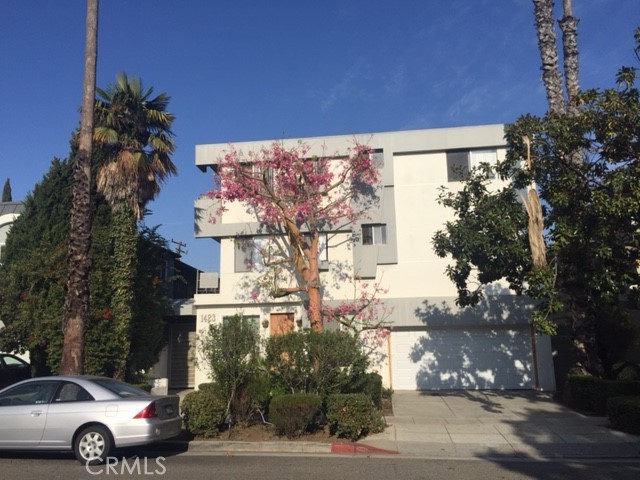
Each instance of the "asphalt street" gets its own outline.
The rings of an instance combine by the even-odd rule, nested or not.
[[[629,461],[597,460],[517,461],[481,459],[461,459],[441,460],[382,457],[326,455],[315,456],[295,455],[275,455],[267,456],[182,453],[178,455],[118,458],[118,463],[113,460],[107,465],[86,468],[68,455],[8,455],[4,452],[0,458],[0,474],[3,479],[38,480],[78,480],[130,478],[153,478],[170,480],[239,479],[280,480],[294,479],[333,480],[337,479],[356,480],[393,480],[398,479],[461,480],[485,478],[500,479],[564,479],[578,478],[582,480],[611,479],[628,480],[640,478],[640,461]]]

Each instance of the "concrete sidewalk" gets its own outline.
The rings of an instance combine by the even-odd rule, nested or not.
[[[387,417],[388,427],[383,433],[371,435],[356,443],[341,442],[321,443],[298,441],[250,442],[215,440],[208,441],[177,442],[179,451],[197,454],[208,453],[232,454],[245,453],[274,454],[327,454],[331,453],[402,456],[414,458],[503,458],[526,459],[575,458],[613,458],[640,459],[640,437],[609,429],[607,417],[584,416],[553,401],[550,395],[528,391],[483,391],[423,392],[396,391],[393,396],[394,416]]]
[[[394,416],[386,418],[389,425],[385,432],[367,437],[361,443],[377,448],[395,451],[402,455],[417,457],[495,457],[532,458],[640,458],[640,437],[609,429],[608,418],[586,416],[573,411],[553,401],[550,395],[528,391],[485,391],[423,392],[396,391],[393,396]]]

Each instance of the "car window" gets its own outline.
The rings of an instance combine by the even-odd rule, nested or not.
[[[90,401],[94,400],[93,396],[82,387],[72,382],[63,382],[57,390],[53,400],[54,403],[85,401]]]
[[[0,395],[0,406],[26,405],[45,404],[49,402],[54,392],[58,386],[60,382],[48,381],[40,382],[36,381],[20,385],[10,389]]]
[[[122,398],[132,397],[137,396],[148,396],[149,394],[143,390],[137,388],[129,384],[112,379],[106,378],[98,378],[94,379],[91,379],[92,382],[105,388],[114,393],[118,396]]]
[[[7,368],[18,368],[26,366],[25,362],[24,362],[17,358],[10,356],[3,356],[2,358],[3,362]]]

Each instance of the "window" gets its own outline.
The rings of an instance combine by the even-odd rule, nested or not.
[[[318,262],[329,262],[328,247],[328,237],[326,233],[320,233],[318,241]]]
[[[387,241],[386,236],[386,224],[367,224],[362,226],[362,239],[363,245],[379,245],[386,244]]]
[[[462,181],[467,177],[470,170],[478,167],[484,163],[495,166],[497,162],[497,152],[494,150],[477,150],[475,151],[452,151],[446,152],[447,160],[447,173],[449,182]],[[488,178],[494,178],[495,174],[491,174]]]
[[[462,181],[468,175],[468,152],[464,151],[460,151],[456,152],[446,152],[447,160],[447,166],[448,182]]]
[[[54,398],[54,403],[74,402],[81,401],[90,401],[94,400],[93,396],[83,388],[75,383],[69,382],[64,382],[57,392]]]
[[[318,243],[317,260],[320,262],[326,262],[329,260],[328,249],[328,237],[327,233],[318,233]],[[310,234],[304,234],[304,240],[310,244],[312,239]]]
[[[6,391],[0,397],[0,406],[21,405],[26,405],[45,404],[49,402],[54,391],[60,383],[56,381],[45,381],[39,382],[36,381],[17,386]]]
[[[256,272],[262,272],[269,267],[269,263],[281,257],[280,248],[286,248],[279,240],[264,236],[238,238],[235,242],[235,248],[234,269],[236,273],[255,271]],[[323,262],[327,262],[329,258],[328,251],[328,239],[326,233],[319,233],[318,246],[318,261]]]
[[[259,335],[260,329],[260,315],[234,315],[232,316],[225,316],[221,319],[224,325],[230,319],[240,317],[241,321],[246,324],[251,326],[254,331]]]
[[[248,272],[253,270],[258,271],[262,271],[264,268],[265,259],[267,242],[267,238],[244,238],[236,241],[235,246],[235,272]]]
[[[131,385],[114,379],[106,378],[95,378],[90,381],[98,385],[122,398],[145,396],[150,395],[147,392]]]
[[[487,164],[493,168],[497,163],[497,152],[494,150],[480,150],[478,151],[473,151],[469,152],[470,161],[470,165],[471,169],[478,168],[482,164]],[[495,173],[493,170],[489,176],[491,179],[495,178]]]

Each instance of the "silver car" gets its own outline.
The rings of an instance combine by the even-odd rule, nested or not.
[[[79,461],[88,464],[96,464],[107,460],[115,448],[143,445],[178,435],[181,430],[181,418],[179,414],[179,400],[177,396],[153,396],[129,384],[108,378],[89,376],[51,376],[25,380],[0,390],[0,449],[29,450],[72,450]]]

